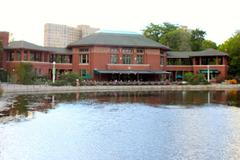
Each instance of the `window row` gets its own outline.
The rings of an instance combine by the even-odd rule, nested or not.
[[[132,55],[128,54],[124,54],[122,58],[122,63],[125,64],[131,64],[132,62]],[[111,54],[110,59],[110,63],[113,64],[118,64],[119,60],[118,62],[118,55],[114,54]],[[144,55],[137,55],[136,58],[136,63],[139,64],[143,64],[144,62]]]

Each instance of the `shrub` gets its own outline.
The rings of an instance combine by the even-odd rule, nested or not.
[[[235,79],[230,79],[232,80],[227,80],[227,83],[230,84],[237,84],[237,80]]]
[[[188,82],[193,82],[194,78],[194,74],[192,72],[188,72],[184,74],[184,80],[186,80]]]
[[[3,93],[3,89],[0,85],[0,95],[4,94]]]
[[[51,83],[51,82],[48,78],[47,76],[38,76],[34,78],[34,84],[37,85],[42,85]]]
[[[21,63],[17,65],[16,68],[16,74],[17,82],[21,84],[32,84],[33,82],[34,75],[33,70],[33,68],[31,64],[29,63]]]
[[[67,72],[65,73],[59,77],[58,81],[57,79],[55,83],[52,83],[52,85],[57,86],[69,85],[76,86],[76,79],[79,79],[79,83],[80,81],[81,83],[82,79],[78,73],[72,72]]]
[[[194,75],[192,72],[188,72],[184,75],[184,79],[188,82],[193,85],[204,84],[208,84],[208,82],[206,80],[204,75],[202,74],[198,74]]]

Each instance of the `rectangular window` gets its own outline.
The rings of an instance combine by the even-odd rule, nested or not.
[[[164,65],[164,57],[160,57],[160,65]]]
[[[35,53],[31,52],[30,55],[30,61],[34,61],[35,57],[34,59],[35,56]]]
[[[123,55],[123,64],[131,64],[131,55],[127,54]]]
[[[110,51],[111,54],[118,54],[118,48],[111,48]]]
[[[223,57],[218,57],[218,64],[221,65],[223,64]]]
[[[9,53],[8,56],[8,61],[14,61],[14,53]]]
[[[79,49],[79,51],[80,54],[85,54],[89,53],[89,49],[87,48],[83,48]]]
[[[123,48],[122,51],[123,54],[131,54],[132,52],[132,48]]]
[[[137,54],[144,54],[144,49],[137,49]]]
[[[111,54],[111,62],[109,63],[113,64],[117,64],[118,62],[118,55],[116,54]]]
[[[88,64],[89,62],[89,49],[87,48],[81,48],[80,50],[79,48],[80,58],[80,63],[83,64]]]
[[[137,64],[143,64],[143,55],[137,55],[137,59],[135,60],[137,60]]]
[[[48,54],[45,53],[44,56],[44,62],[48,62]]]
[[[80,63],[83,64],[88,64],[89,62],[89,58],[88,54],[80,54]]]
[[[36,54],[35,57],[35,61],[37,61],[41,62],[41,53],[34,53]]]
[[[27,61],[28,59],[28,55],[26,51],[24,51],[24,61]]]
[[[17,61],[21,61],[21,53],[19,52],[15,53],[17,54]]]

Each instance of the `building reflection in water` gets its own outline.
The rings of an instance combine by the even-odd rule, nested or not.
[[[176,91],[142,92],[112,92],[78,93],[70,93],[47,95],[21,95],[11,98],[12,103],[9,107],[9,109],[2,112],[0,112],[0,122],[4,122],[3,118],[4,119],[13,120],[24,117],[24,118],[29,119],[34,118],[34,112],[42,112],[47,113],[49,109],[54,109],[58,103],[79,102],[86,100],[90,100],[96,103],[145,103],[151,106],[156,107],[161,107],[165,105],[177,105],[186,108],[211,104],[220,104],[224,105],[240,107],[240,92],[235,90],[228,91]]]

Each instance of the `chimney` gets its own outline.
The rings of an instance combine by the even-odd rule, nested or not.
[[[0,40],[2,43],[3,47],[6,47],[8,45],[9,41],[9,32],[1,32],[0,30]]]

